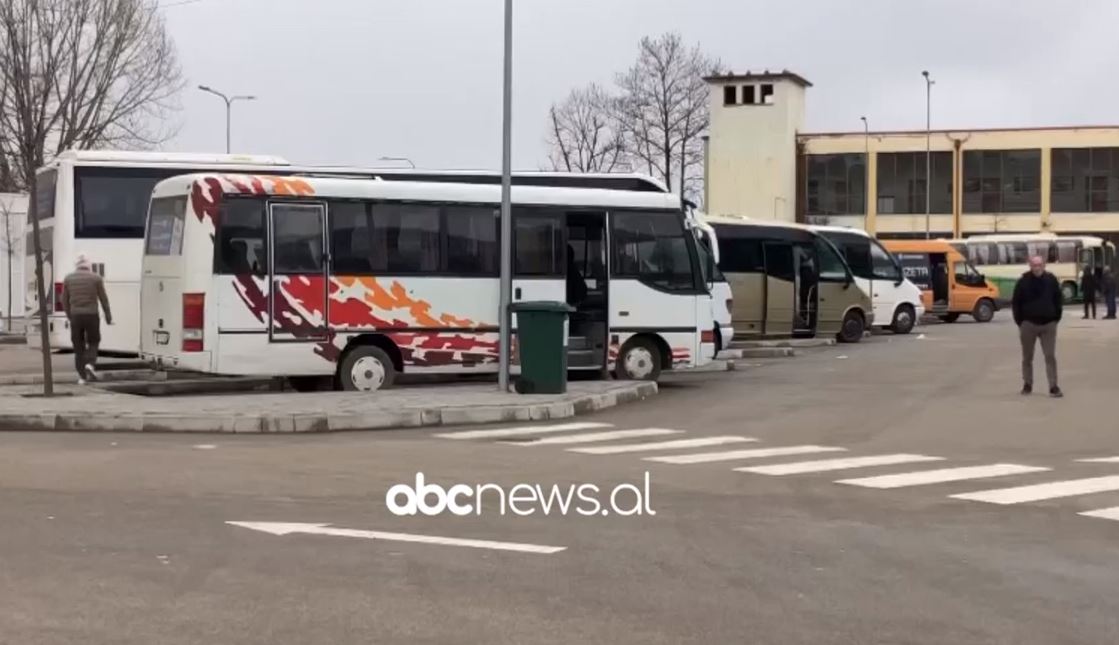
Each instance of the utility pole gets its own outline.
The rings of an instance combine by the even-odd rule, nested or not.
[[[512,259],[511,184],[512,58],[512,0],[505,0],[504,5],[503,125],[502,140],[502,170],[500,236],[500,254],[499,335],[499,391],[508,393],[510,378],[511,321],[510,308],[512,293]]]
[[[925,229],[926,227],[926,239],[931,239],[931,234],[930,222],[931,218],[931,192],[932,188],[931,183],[931,86],[935,82],[931,80],[928,70],[921,72],[926,82],[926,184],[925,188],[926,196],[925,212],[926,216]]]
[[[233,103],[239,100],[246,101],[254,101],[257,97],[250,95],[240,95],[228,96],[221,92],[204,85],[199,85],[198,89],[204,92],[212,94],[219,97],[225,102],[226,110],[226,152],[228,155],[231,151],[231,108]]]

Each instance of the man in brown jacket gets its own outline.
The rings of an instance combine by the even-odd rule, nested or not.
[[[84,384],[87,379],[96,381],[97,375],[95,370],[100,339],[100,322],[99,307],[104,310],[106,323],[112,326],[112,316],[102,277],[94,272],[88,259],[83,255],[79,255],[74,272],[66,276],[63,285],[62,304],[70,323],[71,335],[75,358],[75,364],[79,377],[79,384]]]

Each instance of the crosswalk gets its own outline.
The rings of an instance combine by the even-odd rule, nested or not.
[[[834,484],[873,490],[926,489],[949,485],[962,486],[977,480],[996,480],[1002,482],[1023,477],[1036,477],[1055,470],[1050,466],[1010,463],[951,465],[945,457],[912,453],[859,454],[843,446],[806,444],[800,445],[756,446],[759,439],[743,435],[685,436],[688,431],[671,428],[616,428],[614,424],[598,422],[571,422],[556,424],[540,424],[438,433],[433,437],[455,441],[483,441],[526,448],[551,447],[588,457],[627,456],[669,466],[720,465],[738,473],[774,477],[810,476],[843,473],[843,478],[833,480]],[[1082,471],[1077,476],[993,487],[990,481],[980,490],[947,494],[947,499],[1006,506],[1119,492],[1119,474],[1088,476]],[[1119,463],[1119,456],[1076,458],[1069,467],[1081,469]],[[1119,521],[1119,506],[1080,511],[1079,516]]]

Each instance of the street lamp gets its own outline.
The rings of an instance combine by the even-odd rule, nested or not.
[[[931,103],[931,86],[935,83],[930,77],[928,70],[921,72],[926,82],[926,187],[926,240],[931,238],[930,222],[931,216]]]
[[[499,325],[499,391],[508,393],[509,385],[511,330],[510,307],[512,292],[511,158],[512,140],[511,122],[512,118],[512,0],[504,0],[504,30],[502,171],[500,225],[500,254]]]
[[[395,157],[383,156],[378,159],[381,161],[397,162],[401,162],[408,163],[412,169],[417,168],[413,161],[409,158],[405,157]]]
[[[870,171],[869,156],[869,127],[866,115],[859,117],[864,125],[864,146],[865,150],[864,157],[864,180],[865,184],[864,193],[864,230],[869,230],[868,224],[869,216],[870,183],[869,178]]]
[[[250,95],[241,95],[227,96],[226,94],[204,85],[199,85],[198,89],[202,91],[219,97],[225,102],[226,108],[226,154],[230,153],[231,149],[231,107],[234,102],[239,101],[254,101],[257,97]]]

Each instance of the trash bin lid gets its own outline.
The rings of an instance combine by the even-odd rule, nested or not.
[[[514,312],[543,312],[566,313],[572,313],[577,310],[564,302],[554,301],[525,301],[510,304],[510,310]]]

